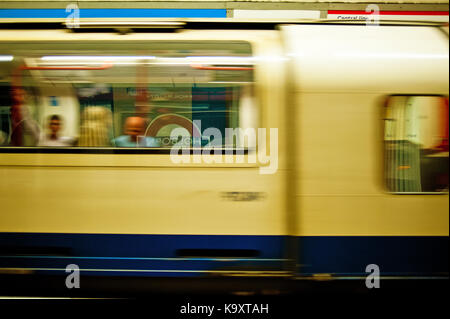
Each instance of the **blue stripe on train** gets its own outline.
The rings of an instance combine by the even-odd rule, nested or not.
[[[265,270],[276,271],[282,269],[283,262],[282,258],[283,236],[230,236],[216,235],[212,236],[198,235],[146,235],[124,234],[67,234],[45,233],[0,233],[0,267],[7,268],[33,268],[48,273],[50,268],[57,269],[52,272],[63,272],[66,266],[70,264],[77,264],[81,270],[85,269],[86,274],[105,275],[170,276],[190,276],[209,275],[219,271],[246,271]],[[180,252],[184,255],[191,253],[204,253],[204,257],[194,258],[179,256]],[[232,258],[226,258],[227,254],[239,256]],[[219,257],[208,257],[208,254],[215,255]]]
[[[301,268],[300,274],[329,273],[344,276],[366,276],[365,269],[368,264],[378,264],[382,276],[400,275],[405,276],[413,276],[448,275],[448,237],[444,236],[434,237],[420,236],[318,236],[316,237],[302,237],[299,242]]]
[[[82,18],[226,18],[226,9],[128,9],[79,9],[79,17]],[[0,18],[67,18],[73,11],[71,10],[67,13],[65,9],[0,9]]]
[[[190,276],[209,275],[219,271],[271,271],[284,270],[284,251],[288,238],[284,236],[210,235],[143,235],[121,234],[73,234],[41,233],[0,233],[0,268],[34,268],[46,272],[63,272],[67,264],[76,264],[87,274],[108,275],[167,276]],[[367,264],[376,264],[380,267],[381,275],[422,276],[448,275],[448,237],[342,236],[313,236],[298,238],[299,262],[298,275],[309,275],[317,273],[329,273],[340,276],[364,276]],[[225,250],[229,252],[251,251],[256,252],[254,256],[244,256],[232,258],[208,257],[190,258],[177,255],[180,250],[188,250],[215,252]]]

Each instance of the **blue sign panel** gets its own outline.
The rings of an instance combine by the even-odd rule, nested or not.
[[[226,9],[79,9],[79,17],[82,18],[226,18]],[[0,18],[66,18],[71,14],[64,9],[0,9]]]

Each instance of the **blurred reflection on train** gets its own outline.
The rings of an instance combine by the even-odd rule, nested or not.
[[[82,276],[205,277],[254,276],[304,278],[326,275],[331,278],[365,278],[367,264],[378,264],[382,276],[419,277],[444,277],[448,275],[448,38],[440,26],[418,25],[381,26],[305,24],[286,24],[272,30],[257,30],[257,24],[242,30],[228,30],[224,23],[221,30],[184,30],[174,33],[142,32],[125,34],[50,30],[0,30],[0,177],[0,270],[15,269],[40,274],[64,275],[67,264],[79,265]],[[255,155],[273,152],[268,129],[262,140],[251,137],[251,128],[278,128],[278,164],[274,174],[261,174],[260,168],[270,164],[261,160],[251,162]],[[196,149],[210,146],[214,142],[220,161],[195,161]],[[191,161],[174,163],[169,151],[179,142],[189,149]],[[234,138],[227,140],[227,129],[236,129]],[[216,128],[219,135],[210,134],[209,128]],[[174,128],[183,134],[173,137]]]

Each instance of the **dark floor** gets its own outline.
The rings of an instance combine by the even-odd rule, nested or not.
[[[89,312],[93,305],[109,311],[128,309],[139,309],[145,312],[143,318],[307,318],[326,317],[334,318],[338,312],[347,316],[353,312],[360,314],[359,318],[376,315],[385,318],[389,314],[402,318],[407,314],[414,314],[425,318],[436,317],[439,310],[446,306],[448,298],[448,280],[405,280],[381,279],[379,289],[367,289],[364,280],[322,281],[300,280],[248,278],[172,279],[113,278],[81,278],[80,288],[66,289],[64,278],[51,277],[14,276],[0,276],[0,305],[12,305],[17,313],[34,307],[41,304],[52,309],[56,305],[62,305],[76,314],[82,315]],[[155,317],[156,312],[162,314]]]

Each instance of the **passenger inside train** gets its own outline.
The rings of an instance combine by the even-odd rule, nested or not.
[[[149,136],[144,136],[145,130],[145,119],[141,117],[137,116],[132,116],[127,118],[125,122],[124,131],[125,135],[117,137],[114,141],[117,147],[159,147],[160,145],[157,139],[153,137]]]
[[[228,43],[199,42],[194,44],[177,43],[167,45],[166,51],[162,50],[161,44],[149,45],[148,55],[136,55],[135,47],[125,50],[112,46],[103,51],[91,50],[62,55],[64,48],[48,47],[31,48],[28,54],[11,52],[13,58],[1,64],[4,80],[0,87],[0,94],[4,102],[0,107],[0,141],[2,146],[21,147],[62,147],[97,148],[106,147],[169,148],[180,141],[170,137],[174,128],[183,128],[190,137],[187,142],[192,146],[193,132],[198,130],[194,123],[201,123],[203,128],[213,127],[218,129],[224,138],[226,128],[239,128],[256,127],[257,112],[252,98],[253,70],[250,44],[244,42]],[[226,148],[243,147],[238,140],[229,146],[223,137],[221,143]],[[201,145],[205,146],[211,140],[209,136],[201,136]],[[158,56],[149,54],[156,50],[163,53]]]
[[[11,124],[12,128],[10,137],[12,146],[35,146],[38,144],[40,137],[40,128],[33,115],[31,110],[33,109],[32,95],[28,93],[23,87],[13,87],[11,90],[11,100],[12,104],[11,109]]]
[[[74,145],[74,139],[70,137],[60,135],[61,130],[63,123],[62,117],[56,114],[52,114],[48,119],[48,132],[44,133],[41,137],[38,146],[51,147],[68,147]]]

